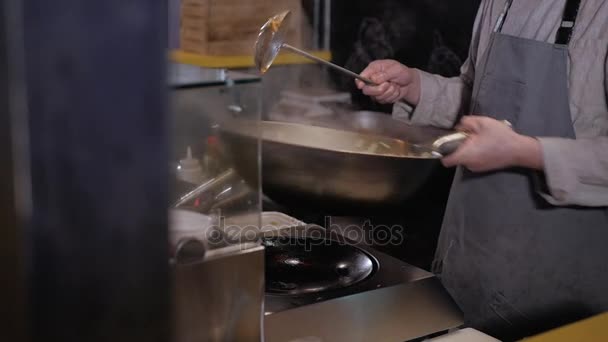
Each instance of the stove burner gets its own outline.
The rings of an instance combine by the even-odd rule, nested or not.
[[[366,252],[356,247],[333,240],[323,239],[282,237],[264,238],[263,243],[266,248],[266,293],[274,295],[302,295],[340,289],[359,283],[369,277],[377,268],[377,261]]]

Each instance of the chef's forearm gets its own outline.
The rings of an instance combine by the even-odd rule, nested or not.
[[[513,154],[514,154],[515,166],[517,166],[534,170],[540,171],[544,169],[544,163],[542,149],[541,145],[538,139],[532,137],[520,135],[517,142],[513,145],[514,149]]]
[[[462,75],[458,77],[448,78],[418,70],[420,81],[420,91],[419,100],[416,106],[404,101],[395,104],[393,111],[393,115],[396,119],[400,119],[416,125],[429,125],[438,127],[451,128],[458,120],[468,107],[471,95],[471,80],[469,75]]]

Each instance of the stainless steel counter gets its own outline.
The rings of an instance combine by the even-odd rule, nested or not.
[[[357,284],[343,289],[300,296],[282,296],[265,294],[265,342],[307,341],[329,341],[333,342],[346,341],[407,341],[445,331],[459,326],[464,323],[462,313],[433,274],[413,266],[366,246],[352,242],[358,247],[366,251],[378,261],[379,266],[375,273],[367,279]],[[334,239],[345,239],[339,235],[329,233],[322,227],[310,225],[305,227],[284,229],[273,233],[283,236],[312,237],[330,237]]]
[[[372,341],[403,342],[459,327],[463,322],[462,314],[435,277],[412,282],[335,299],[267,316],[264,325],[266,342],[306,341],[311,342],[368,342]]]

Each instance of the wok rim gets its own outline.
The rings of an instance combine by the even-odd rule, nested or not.
[[[405,140],[377,134],[358,133],[346,130],[342,130],[331,128],[296,123],[277,121],[271,121],[265,120],[259,122],[261,136],[257,137],[262,144],[262,148],[264,148],[263,144],[266,142],[282,145],[297,147],[319,151],[323,151],[332,152],[349,155],[358,155],[375,157],[396,159],[417,160],[424,160],[437,161],[442,157],[432,155],[428,156],[403,155],[391,154],[381,154],[362,151],[345,150],[339,148],[310,146],[306,144],[282,141],[278,139],[267,138],[263,136],[263,132],[264,128],[269,126],[284,127],[292,127],[325,131],[328,133],[336,132],[340,134],[351,136],[363,136],[372,138],[377,137],[381,139],[388,140],[409,146],[411,143]],[[242,136],[245,136],[242,131],[229,127],[226,132]]]

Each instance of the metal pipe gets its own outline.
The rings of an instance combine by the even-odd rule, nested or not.
[[[347,75],[360,80],[364,82],[369,85],[373,85],[377,86],[377,84],[371,80],[349,70],[327,61],[306,52],[290,45],[284,43],[282,46],[283,49],[286,49],[292,52],[307,58],[315,61],[326,66],[330,67]]]
[[[234,170],[230,169],[216,177],[211,179],[207,181],[188,193],[183,196],[171,206],[178,208],[192,201],[205,192],[212,190],[218,187],[223,185],[230,184],[229,181],[234,179],[235,174]]]

